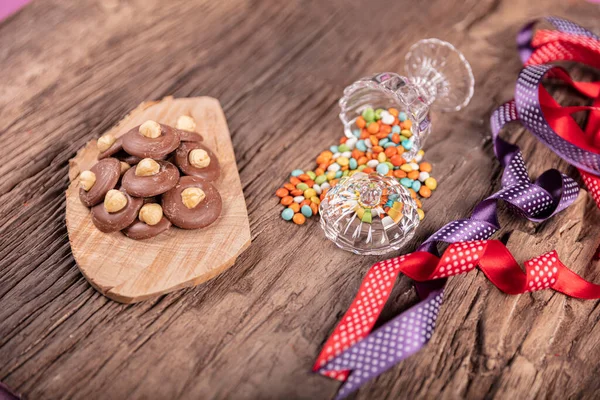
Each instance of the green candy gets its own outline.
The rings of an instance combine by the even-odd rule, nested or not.
[[[400,142],[405,141],[403,140],[408,140],[408,138],[404,137],[406,136],[400,135]]]
[[[341,152],[345,152],[350,151],[350,149],[346,144],[342,144],[338,146],[338,151]]]
[[[349,170],[345,170],[347,171],[344,171],[342,176],[348,176],[348,175],[350,171]]]
[[[362,171],[368,166],[364,165],[361,165],[357,168],[358,171]]]
[[[371,210],[369,209],[365,209],[363,215],[361,219],[362,222],[369,223],[369,224],[372,223],[372,217]]]
[[[375,110],[375,116],[376,120],[380,120],[381,119],[381,115],[384,110],[380,108],[379,108]]]
[[[316,174],[312,171],[307,171],[306,173],[310,178],[311,180],[315,180],[316,176]]]
[[[301,182],[296,185],[296,188],[303,191],[303,192],[309,188],[309,186],[305,183]]]
[[[321,185],[321,184],[326,182],[327,180],[327,179],[326,175],[323,174],[318,176],[314,179],[316,184]]]
[[[370,107],[368,108],[367,108],[363,111],[362,116],[365,120],[367,122],[374,122],[375,118],[375,110],[374,112],[373,108]]]
[[[392,170],[395,168],[393,164],[390,162],[385,162],[386,165],[388,165],[389,169]]]

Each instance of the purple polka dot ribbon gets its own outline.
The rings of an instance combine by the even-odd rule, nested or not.
[[[500,199],[518,215],[535,222],[544,221],[572,204],[578,196],[579,187],[574,180],[554,169],[548,170],[532,182],[529,178],[522,154],[517,146],[500,138],[499,133],[505,124],[514,121],[519,121],[538,138],[570,162],[577,161],[587,171],[600,171],[599,164],[592,152],[586,153],[560,137],[547,121],[543,112],[539,96],[542,78],[553,68],[549,66],[528,66],[521,73],[517,82],[515,100],[506,103],[495,110],[491,117],[492,136],[495,154],[503,168],[500,190],[479,203],[468,218],[450,222],[437,231],[417,249],[438,256],[438,244],[488,239],[500,228],[497,216],[497,209]],[[368,272],[355,300],[325,344],[313,368],[321,374],[344,382],[335,399],[343,399],[364,384],[422,348],[431,338],[443,296],[446,279],[415,283],[421,301],[375,330],[373,326],[391,292],[391,288],[405,256],[400,256],[374,265]],[[550,22],[561,32],[597,39],[594,34],[568,21],[550,17]],[[532,38],[533,23],[523,29],[518,38],[519,49],[522,56],[532,54],[529,44]]]

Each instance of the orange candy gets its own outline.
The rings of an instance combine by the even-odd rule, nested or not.
[[[281,198],[285,197],[289,195],[289,191],[285,188],[281,188],[276,191],[276,196],[280,197]]]
[[[400,143],[400,135],[397,133],[393,133],[391,139],[393,143],[398,144]]]
[[[407,173],[405,171],[399,170],[394,170],[394,176],[397,178],[402,178],[407,177]]]
[[[290,192],[290,194],[293,196],[299,196],[303,195],[303,191],[299,189],[295,189]]]
[[[295,190],[296,189],[294,185],[290,183],[285,183],[283,187],[289,191]]]
[[[397,154],[397,151],[395,146],[393,146],[386,148],[384,151],[385,155],[389,158],[390,158]]]
[[[361,129],[365,127],[366,126],[366,122],[365,119],[361,116],[360,116],[356,118],[356,123],[357,127]]]
[[[281,202],[282,205],[287,206],[293,203],[293,197],[289,196],[285,196],[287,197],[283,197],[280,202]]]
[[[401,155],[397,154],[390,158],[390,162],[395,166],[400,166],[404,164],[405,162],[404,158]]]
[[[368,167],[366,168],[365,169],[364,167],[363,172],[368,174],[374,172],[374,170],[372,168]]]
[[[300,207],[303,207],[305,205],[310,205],[311,201],[308,199],[303,200],[300,204]]]
[[[300,210],[300,206],[299,204],[294,202],[295,203],[290,204],[288,208],[292,209],[295,213],[299,212]]]
[[[345,142],[349,139],[345,136],[340,139],[340,144],[342,144],[347,143]]]
[[[409,172],[408,173],[408,178],[414,180],[418,179],[419,175],[419,171],[414,170]]]
[[[325,174],[324,169],[320,168],[316,168],[314,172],[315,172],[316,176],[319,176]]]
[[[293,217],[293,222],[299,225],[301,225],[305,223],[306,219],[304,215],[300,213],[296,213]]]
[[[383,147],[379,146],[374,146],[372,149],[373,152],[375,153],[379,153],[383,151],[384,151]]]
[[[363,157],[358,158],[357,163],[358,161],[358,165],[363,165],[367,163],[368,162],[368,158],[365,156],[361,156]]]
[[[410,129],[412,126],[412,122],[408,119],[407,119],[399,124],[402,130],[406,129]]]
[[[302,181],[305,182],[309,180],[310,180],[310,176],[309,176],[306,174],[301,174],[297,177]]]
[[[316,203],[312,202],[311,201],[310,207],[313,213],[313,215],[316,215],[318,212],[318,205]]]
[[[377,146],[378,144],[378,138],[377,140],[376,136],[372,135],[370,136],[370,140],[373,146]]]
[[[415,199],[417,198],[417,195],[415,191],[411,188],[410,187],[409,191],[412,198]]]
[[[429,198],[431,195],[432,194],[431,189],[424,185],[422,185],[419,191],[419,193],[422,197],[427,198]]]
[[[397,117],[399,115],[399,111],[397,109],[393,108],[389,108],[388,111],[389,113],[395,117]]]
[[[378,133],[380,129],[379,124],[375,122],[370,122],[367,127],[367,131],[372,134]]]
[[[300,183],[301,183],[300,179],[299,179],[296,177],[291,177],[290,179],[290,183],[295,186]]]
[[[381,130],[382,131],[387,134],[391,133],[392,129],[393,128],[389,125],[384,125],[386,124],[382,125]]]
[[[428,172],[428,173],[432,171],[432,166],[430,163],[426,162],[423,162],[419,164],[419,167],[420,171],[424,172]]]
[[[310,180],[305,181],[305,185],[306,183],[311,189],[314,186],[315,182],[313,180],[309,179]]]

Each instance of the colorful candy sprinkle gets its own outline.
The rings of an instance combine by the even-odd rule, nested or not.
[[[294,169],[290,175],[289,181],[276,191],[276,196],[280,198],[280,203],[286,207],[281,214],[283,219],[301,225],[305,223],[306,219],[318,214],[318,206],[330,188],[336,185],[342,177],[351,175],[359,171],[395,177],[408,190],[417,203],[419,219],[424,219],[424,214],[420,198],[429,198],[437,187],[437,181],[431,176],[432,166],[429,162],[423,161],[424,151],[420,150],[413,160],[407,160],[402,156],[413,147],[412,123],[405,112],[392,108],[386,110],[366,108],[355,121],[356,128],[353,132],[355,137],[342,137],[339,143],[320,153],[316,159],[317,166],[312,170]],[[397,222],[402,218],[402,204],[388,199],[385,212]],[[370,223],[378,216],[369,209],[356,210],[358,216],[364,223]]]

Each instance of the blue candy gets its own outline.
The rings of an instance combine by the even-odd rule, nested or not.
[[[301,207],[301,212],[305,217],[310,218],[312,215],[312,210],[309,205],[305,205]]]
[[[302,170],[298,169],[294,170],[291,173],[292,176],[296,177],[304,173]]]
[[[392,128],[392,133],[400,133],[401,131],[401,130],[400,126],[396,125],[395,124]]]
[[[408,188],[411,188],[413,184],[413,180],[409,178],[402,178],[400,181],[400,183],[404,186]]]
[[[361,151],[365,152],[367,149],[366,145],[365,144],[364,140],[359,140],[356,144],[356,148]]]
[[[418,192],[421,187],[421,182],[417,180],[415,180],[412,185],[412,189],[417,192]]]
[[[410,150],[412,148],[413,144],[410,140],[407,139],[402,141],[402,145],[406,150]]]
[[[330,147],[330,151],[335,154],[336,153],[338,152],[338,146],[333,145],[333,146]]]
[[[335,179],[338,179],[342,177],[343,173],[343,171],[339,170],[341,171],[337,171],[335,174]]]
[[[385,148],[397,146],[396,145],[394,142],[390,142],[386,143],[383,147]]]
[[[379,141],[379,146],[383,146],[390,141],[389,140],[388,138],[384,138],[380,140]]]
[[[384,163],[381,163],[377,165],[376,170],[378,173],[382,175],[386,175],[389,171],[389,167],[388,165]]]
[[[294,211],[290,208],[287,208],[282,211],[281,216],[284,220],[288,221],[292,220],[292,219],[294,215]]]
[[[358,163],[356,159],[355,158],[351,158],[349,161],[349,166],[351,170],[355,170],[358,166]]]
[[[404,112],[400,112],[398,116],[399,121],[403,122],[404,121],[407,119],[407,114]]]
[[[352,131],[353,135],[358,138],[360,137],[361,131],[362,130],[356,129]]]

